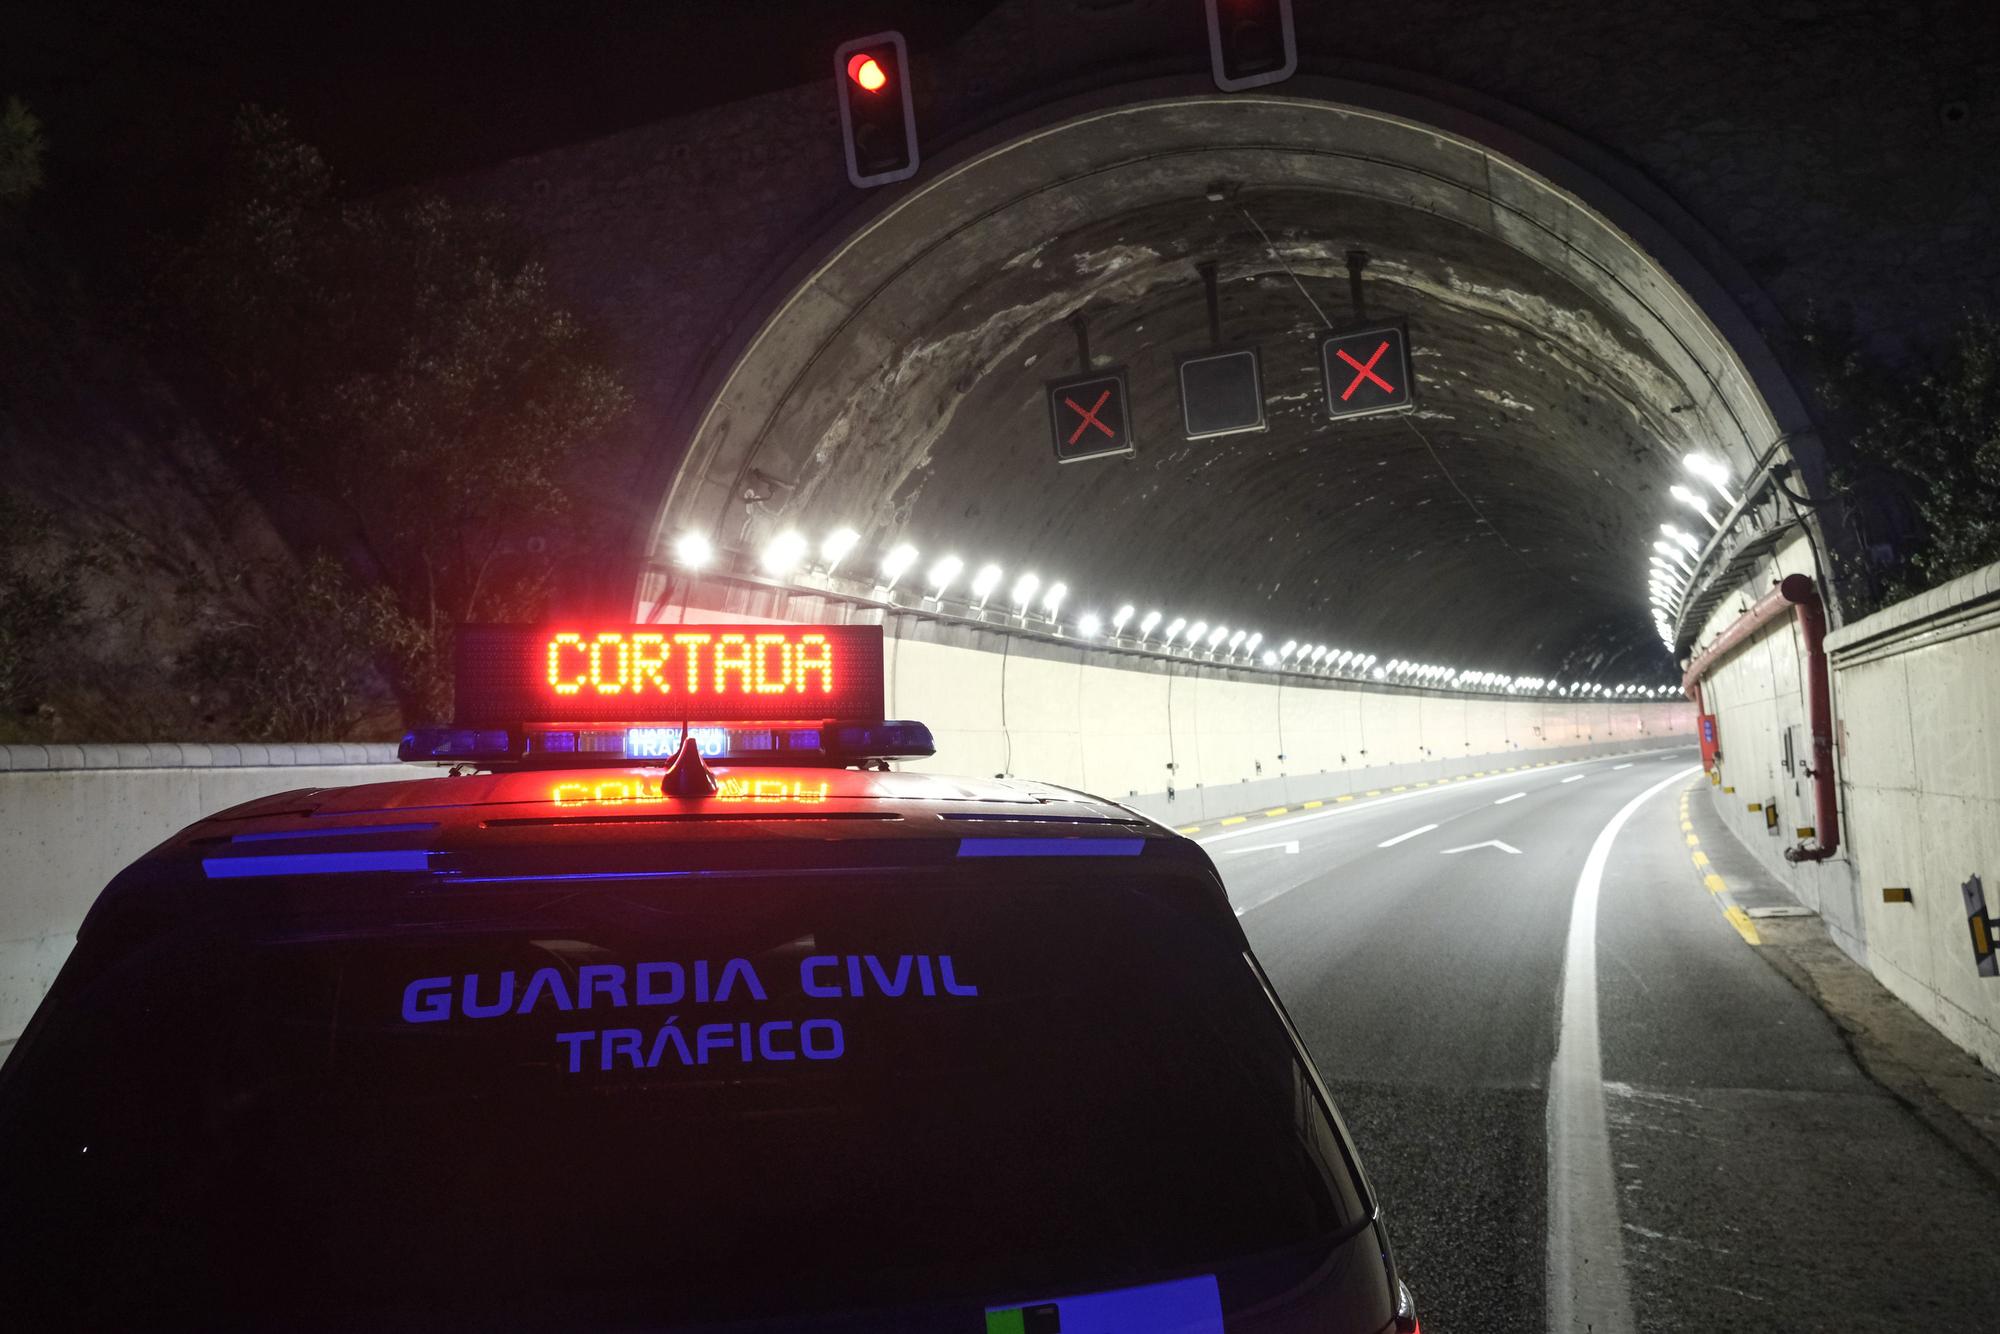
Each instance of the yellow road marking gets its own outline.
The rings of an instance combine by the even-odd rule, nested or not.
[[[1485,776],[1485,771],[1475,771],[1472,777],[1481,777]]]
[[[1709,860],[1704,853],[1698,851],[1691,854],[1693,862],[1697,867],[1705,867],[1710,864]]]
[[[1351,794],[1339,795],[1335,800],[1339,803],[1351,802],[1356,798]]]
[[[1201,825],[1189,825],[1191,826],[1180,827],[1177,831],[1185,834],[1191,834],[1199,831]]]
[[[1375,797],[1381,795],[1381,790],[1368,790],[1362,795],[1369,797]]]
[[[1228,817],[1221,820],[1220,823],[1225,826],[1240,824],[1246,822],[1248,817],[1239,816],[1235,817]]]
[[[1424,788],[1430,786],[1430,782],[1427,780],[1425,781],[1421,781],[1413,785],[1415,788]]]
[[[1390,792],[1402,792],[1407,790],[1406,785],[1399,785],[1391,787]]]
[[[1760,946],[1761,940],[1753,922],[1741,908],[1732,906],[1726,910],[1725,915],[1731,924],[1748,944]]]
[[[1710,893],[1718,893],[1725,892],[1726,885],[1722,877],[1711,872],[1705,876],[1704,882]]]
[[[1687,845],[1691,847],[1699,846],[1700,839],[1696,835],[1689,833],[1686,838]]]
[[[1324,805],[1323,801],[1318,800],[1314,800],[1303,803],[1301,809],[1317,809]]]
[[[1692,833],[1692,826],[1690,821],[1684,819],[1681,824],[1681,827],[1684,832]]]
[[[1273,817],[1288,814],[1289,808],[1285,807],[1279,807],[1266,810],[1263,814],[1267,817]]]

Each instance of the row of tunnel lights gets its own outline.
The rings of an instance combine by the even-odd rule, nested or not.
[[[1671,523],[1660,524],[1662,538],[1653,542],[1654,555],[1650,558],[1649,597],[1655,629],[1670,652],[1675,648],[1673,625],[1691,591],[1699,557],[1705,543]],[[1740,499],[1731,489],[1732,475],[1727,464],[1705,454],[1691,453],[1684,456],[1683,465],[1689,473],[1715,491],[1727,509],[1734,509]],[[1671,497],[1699,513],[1715,534],[1723,528],[1701,494],[1684,485],[1676,484],[1670,488]]]
[[[1168,619],[1156,609],[1139,616],[1133,604],[1120,605],[1107,623],[1094,611],[1077,616],[1072,627],[1080,639],[1107,637],[1113,642],[1165,652],[1203,653],[1208,660],[1292,671],[1351,676],[1396,684],[1609,698],[1656,698],[1673,693],[1672,688],[1576,682],[1564,684],[1540,677],[1519,677],[1395,659],[1379,666],[1376,655],[1289,640],[1277,648],[1263,648],[1264,635],[1184,617]],[[1006,598],[1024,629],[1038,610],[1053,634],[1064,634],[1061,612],[1070,590],[1059,580],[1044,587],[1036,573],[1023,573],[1014,580]],[[770,540],[759,555],[760,569],[774,579],[787,579],[807,564],[813,549],[805,535],[789,529]],[[917,548],[907,542],[896,545],[884,555],[874,589],[877,599],[892,601],[895,588],[921,559]],[[939,607],[966,569],[959,556],[945,555],[933,563],[923,577],[923,597]],[[860,542],[857,530],[844,526],[830,532],[818,547],[818,572],[829,579]],[[1000,565],[988,563],[972,574],[969,605],[981,618],[1006,577]],[[676,564],[697,573],[713,562],[715,549],[705,536],[687,532],[673,546]]]

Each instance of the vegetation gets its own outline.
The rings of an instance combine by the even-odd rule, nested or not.
[[[48,696],[61,671],[65,645],[72,639],[86,605],[82,576],[91,557],[71,548],[56,534],[48,512],[0,489],[0,710],[5,710],[0,737],[33,735],[36,721],[49,707]]]
[[[299,548],[328,550],[337,560],[315,560],[258,616],[224,619],[191,659],[208,680],[232,680],[244,721],[276,735],[332,734],[356,713],[363,664],[384,670],[407,717],[448,717],[450,641],[457,622],[537,618],[563,561],[583,551],[564,475],[582,451],[627,410],[627,394],[578,324],[553,298],[546,274],[492,212],[462,209],[434,196],[363,202],[343,200],[328,165],[277,116],[251,108],[238,118],[231,170],[215,212],[194,239],[165,258],[154,295],[163,357],[230,460]],[[285,654],[332,664],[332,670],[294,671],[265,659],[277,635]]]
[[[1833,479],[1843,496],[1863,563],[1847,571],[1856,585],[1850,599],[1865,609],[1895,601],[2000,560],[2000,321],[1987,313],[1969,313],[1942,346],[1921,357],[1919,367],[1890,367],[1861,353],[1851,334],[1821,325],[1807,339],[1821,357],[1820,395],[1844,427],[1846,460]],[[1900,544],[1869,541],[1868,527],[1881,527],[1881,512],[1905,508],[1916,520],[1914,536]]]
[[[32,115],[18,98],[9,97],[0,109],[0,205],[19,205],[34,193],[43,183],[42,161],[46,148],[40,121]]]

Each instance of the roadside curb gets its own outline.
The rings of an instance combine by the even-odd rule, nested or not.
[[[1926,1022],[1834,943],[1816,914],[1749,917],[1735,901],[1735,895],[1697,852],[1693,853],[1696,876],[1724,907],[1726,917],[1763,960],[1817,1006],[1832,1021],[1844,1045],[1861,1070],[1992,1181],[2000,1186],[2000,1079]],[[1691,848],[1699,846],[1687,813],[1692,784],[1681,795],[1682,827]],[[1773,876],[1769,884],[1753,887],[1761,897],[1784,892]]]

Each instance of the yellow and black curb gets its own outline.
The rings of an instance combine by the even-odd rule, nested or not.
[[[1714,870],[1707,855],[1700,849],[1700,840],[1694,831],[1689,812],[1689,800],[1694,787],[1690,784],[1682,790],[1679,806],[1680,823],[1695,871],[1708,891],[1715,897],[1729,923],[1748,944],[1758,946],[1763,943],[1754,922],[1737,902],[1723,877]]]

